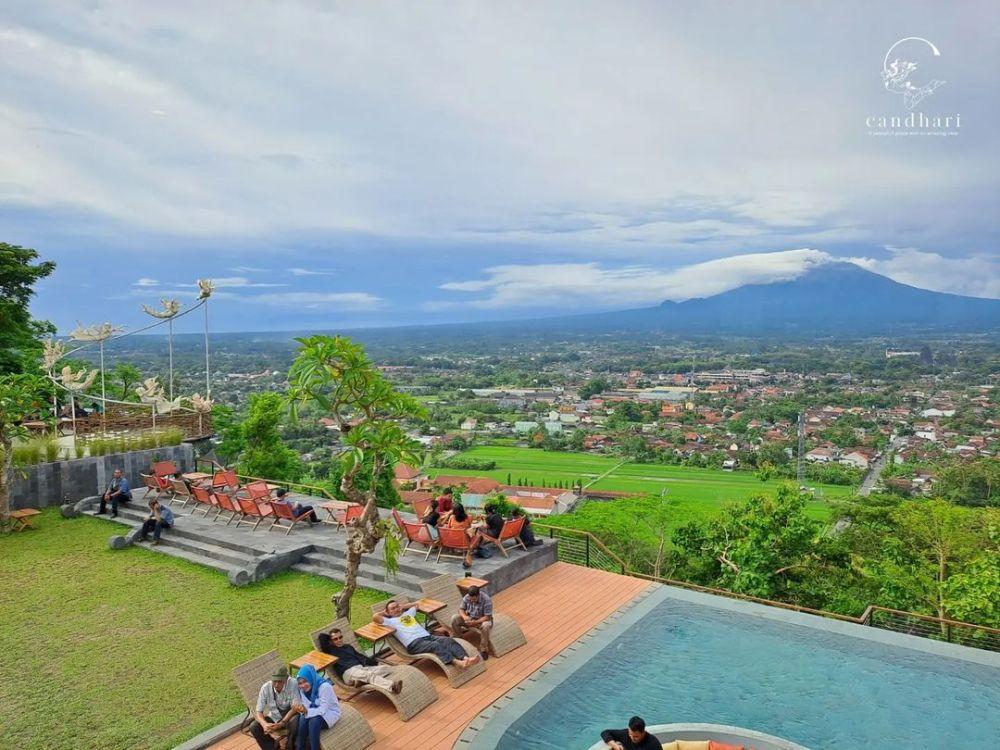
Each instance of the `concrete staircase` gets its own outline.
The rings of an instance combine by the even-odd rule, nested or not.
[[[395,595],[421,598],[420,582],[436,575],[435,571],[413,565],[401,558],[399,562],[399,570],[395,576],[389,576],[380,557],[369,556],[362,560],[358,573],[358,585]],[[321,576],[343,582],[346,563],[345,549],[318,545],[313,545],[313,551],[306,554],[300,562],[292,566],[293,570]]]

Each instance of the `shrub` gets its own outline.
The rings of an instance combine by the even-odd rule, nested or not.
[[[59,460],[62,449],[57,439],[53,437],[49,437],[42,441],[42,445],[47,463]]]
[[[471,457],[458,455],[450,458],[442,462],[443,467],[468,470],[487,471],[496,469],[496,462],[493,460],[482,459]]]

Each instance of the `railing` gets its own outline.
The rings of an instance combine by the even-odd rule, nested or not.
[[[533,522],[532,529],[559,541],[557,554],[560,561],[608,571],[663,584],[823,617],[987,650],[1000,652],[1000,629],[871,605],[858,617],[805,607],[742,594],[726,590],[631,571],[623,560],[591,533],[582,530]]]

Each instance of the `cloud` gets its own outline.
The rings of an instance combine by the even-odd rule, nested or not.
[[[241,266],[234,266],[231,270],[239,274],[256,273],[264,273],[268,272],[268,269],[250,266],[239,265]]]
[[[154,279],[144,277],[139,279],[133,283],[133,286],[140,287],[153,287],[158,286],[160,282]]]
[[[252,282],[247,277],[229,277],[213,278],[212,280],[217,288],[250,288],[273,287],[283,287],[289,285],[281,283]]]
[[[934,252],[922,251],[916,248],[900,248],[888,246],[889,257],[881,259],[866,257],[854,257],[851,261],[869,270],[889,277],[899,282],[925,289],[977,297],[1000,298],[1000,256],[982,254],[965,257],[946,257]]]
[[[483,308],[540,307],[579,307],[581,300],[596,301],[602,308],[657,303],[667,299],[676,301],[718,294],[746,284],[760,284],[794,279],[814,267],[837,259],[821,250],[800,249],[780,252],[741,255],[699,263],[672,270],[660,270],[646,266],[629,266],[617,268],[605,268],[596,263],[574,263],[496,266],[485,270],[489,278],[450,282],[440,285],[443,290],[458,292],[488,292],[489,296],[460,304]]]
[[[310,309],[317,309],[347,307],[349,312],[356,310],[369,310],[377,307],[382,300],[377,296],[363,292],[285,292],[283,293],[268,293],[256,295],[247,299],[267,305],[279,307],[298,307]]]
[[[334,272],[330,271],[322,271],[296,267],[294,268],[289,268],[288,272],[295,276],[303,277],[306,276],[327,276],[334,275]]]

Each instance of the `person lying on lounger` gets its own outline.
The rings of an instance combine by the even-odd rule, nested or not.
[[[432,653],[439,657],[445,664],[453,663],[462,668],[466,668],[481,661],[478,654],[471,656],[467,655],[464,649],[453,637],[431,635],[416,619],[416,602],[401,603],[391,600],[387,603],[385,613],[374,615],[373,619],[377,623],[393,629],[396,637],[410,654]]]
[[[348,684],[356,683],[369,684],[389,690],[393,693],[399,693],[402,687],[402,681],[398,679],[392,680],[392,666],[381,664],[374,658],[361,653],[352,645],[344,643],[343,634],[339,628],[332,628],[329,632],[321,634],[319,639],[322,651],[339,658],[333,667],[339,678]]]

